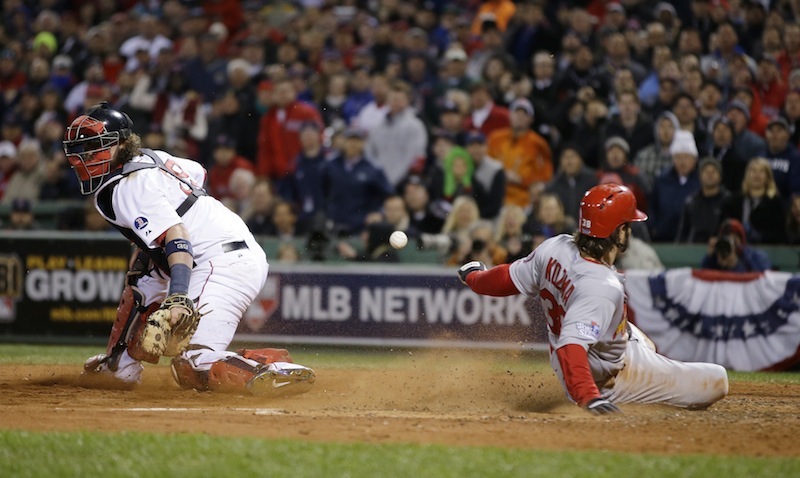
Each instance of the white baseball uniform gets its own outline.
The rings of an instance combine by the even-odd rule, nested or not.
[[[177,177],[159,168],[142,169],[125,176],[109,179],[110,185],[104,185],[94,197],[98,210],[111,223],[134,234],[144,246],[155,249],[160,248],[163,236],[170,227],[182,223],[188,231],[194,254],[194,261],[188,294],[206,314],[202,318],[186,352],[182,355],[190,360],[196,370],[208,371],[213,363],[235,354],[226,350],[232,340],[239,321],[247,308],[265,284],[268,271],[266,255],[241,218],[211,196],[202,196],[180,217],[176,211],[186,200],[191,191],[182,180],[199,188],[205,180],[206,171],[198,162],[176,157],[162,151],[154,152]],[[164,301],[170,280],[155,268],[148,274],[139,279],[137,285],[145,297],[144,306]],[[138,380],[141,369],[125,351],[120,359],[118,376],[129,382]],[[99,192],[112,186],[111,200],[112,212],[98,205]],[[141,155],[132,159],[132,163],[153,162],[149,156]],[[248,361],[254,367],[258,362]]]
[[[586,350],[591,374],[603,398],[615,403],[660,403],[689,408],[703,408],[724,397],[728,390],[727,374],[724,368],[716,364],[679,362],[657,354],[651,341],[637,328],[627,321],[627,303],[623,285],[624,277],[611,266],[583,258],[570,235],[560,235],[547,240],[528,256],[511,264],[509,273],[515,287],[524,294],[539,296],[547,318],[551,365],[566,389],[566,384],[557,355],[554,351],[566,345],[575,344]]]

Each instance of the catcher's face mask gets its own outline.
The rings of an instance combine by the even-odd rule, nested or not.
[[[116,131],[109,132],[103,123],[87,115],[82,115],[75,119],[66,130],[63,142],[64,150],[68,161],[80,181],[81,192],[85,195],[90,194],[97,190],[102,183],[103,178],[110,173],[112,156],[111,149],[114,145],[118,145],[120,141],[120,133]]]

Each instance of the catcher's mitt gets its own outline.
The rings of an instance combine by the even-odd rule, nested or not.
[[[176,356],[185,350],[197,328],[200,320],[204,313],[195,308],[194,302],[185,294],[174,294],[167,297],[158,309],[147,318],[147,324],[141,336],[141,347],[144,351],[161,356]],[[181,309],[179,318],[173,325],[171,320],[172,312],[176,307]]]

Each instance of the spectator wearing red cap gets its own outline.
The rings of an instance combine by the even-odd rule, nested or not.
[[[277,182],[276,186],[277,192],[283,196],[283,190],[280,183],[286,181],[290,175],[296,171],[295,159],[301,151],[301,147],[299,137],[301,125],[306,122],[311,121],[323,126],[321,115],[314,106],[298,101],[293,83],[288,79],[282,79],[275,83],[273,89],[273,96],[274,106],[261,118],[258,136],[258,157],[256,163],[256,171],[259,176],[265,177]]]
[[[220,134],[214,140],[214,145],[213,154],[214,164],[210,169],[208,175],[208,191],[211,195],[220,200],[233,198],[233,196],[230,190],[230,178],[234,171],[238,169],[244,169],[252,172],[254,169],[253,164],[242,156],[237,155],[236,148],[236,140],[231,136],[224,134]]]
[[[752,272],[765,271],[771,269],[771,263],[767,255],[762,251],[755,249],[748,245],[744,227],[741,222],[735,219],[728,219],[721,224],[718,235],[710,239],[708,252],[701,261],[701,268],[734,272]]]

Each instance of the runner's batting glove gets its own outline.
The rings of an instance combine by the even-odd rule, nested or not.
[[[620,409],[615,405],[609,401],[601,398],[595,398],[588,403],[586,407],[588,411],[595,415],[602,415],[618,413],[622,413]]]
[[[484,271],[488,269],[485,264],[481,262],[477,261],[472,261],[460,267],[458,273],[460,280],[463,284],[467,285],[466,280],[467,276],[471,273],[477,271]]]

